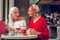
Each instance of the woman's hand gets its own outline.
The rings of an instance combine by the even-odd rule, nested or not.
[[[41,33],[40,32],[36,32],[35,30],[30,28],[30,29],[27,30],[27,34],[30,35],[40,35]]]
[[[34,29],[31,31],[31,35],[40,35],[42,33],[38,32],[37,33]]]
[[[10,27],[7,27],[6,26],[7,30],[15,32],[15,30],[14,29]]]
[[[22,33],[22,30],[15,30],[16,33]]]
[[[32,35],[40,35],[42,33],[38,32],[31,32]]]

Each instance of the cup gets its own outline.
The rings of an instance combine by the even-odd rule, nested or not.
[[[21,30],[21,28],[16,28],[16,30]]]

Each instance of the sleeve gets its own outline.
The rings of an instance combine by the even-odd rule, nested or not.
[[[26,21],[24,19],[23,24],[25,26],[27,26]]]
[[[13,22],[9,21],[9,22],[8,26],[12,28],[15,28],[13,26]]]
[[[25,19],[23,22],[24,29],[27,29],[27,25]]]
[[[41,34],[44,38],[45,37],[49,38],[49,30],[47,26],[46,21],[47,20],[43,19],[42,26],[41,25],[43,32],[41,32]]]

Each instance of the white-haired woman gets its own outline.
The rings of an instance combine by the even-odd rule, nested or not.
[[[22,30],[26,30],[27,26],[26,28],[26,22],[24,18],[25,17],[20,16],[19,11],[20,10],[16,7],[12,7],[9,11],[9,23],[10,31],[14,31],[14,32],[18,30]],[[19,32],[21,31],[17,31]]]
[[[29,16],[33,17],[32,18],[29,25],[29,29],[27,30],[27,34],[29,32],[30,34],[28,35],[34,35],[35,34],[36,35],[37,33],[38,37],[36,40],[48,40],[49,38],[49,32],[46,22],[45,18],[44,18],[40,15],[39,14],[41,13],[39,13],[41,9],[40,7],[39,9],[39,6],[35,4],[32,4],[29,8],[28,12]],[[30,30],[30,32],[28,31]],[[33,40],[34,40],[34,39],[33,38]]]

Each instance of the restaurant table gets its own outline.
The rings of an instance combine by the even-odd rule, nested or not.
[[[7,40],[8,39],[12,39],[10,40],[15,39],[27,40],[34,39],[38,37],[37,35],[1,35],[1,39]]]

